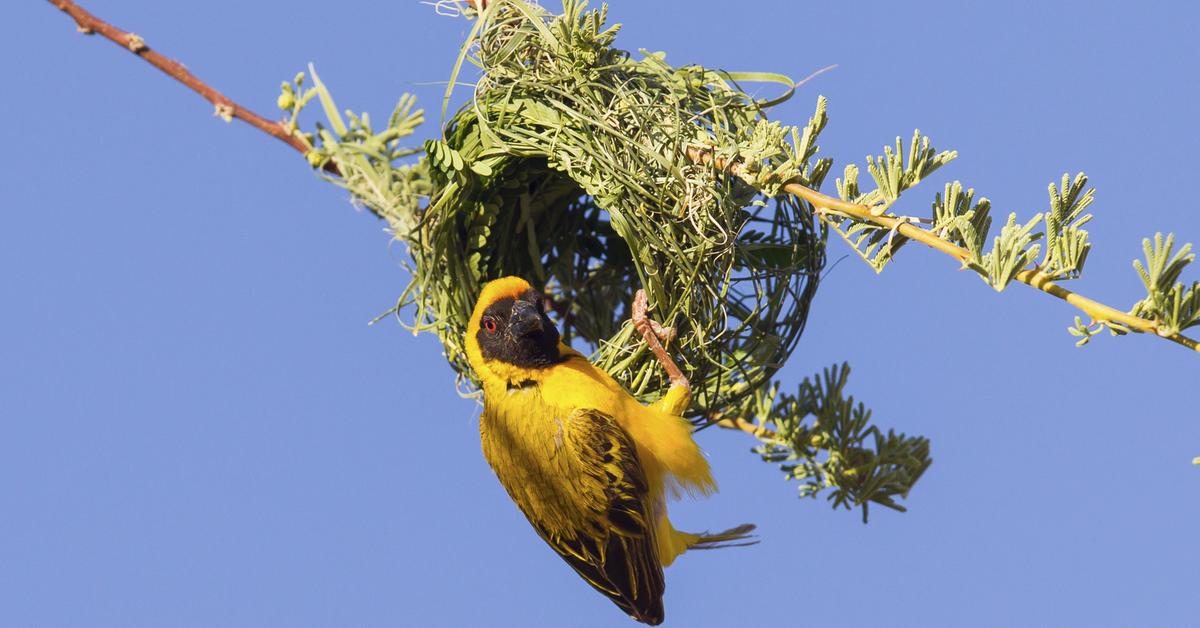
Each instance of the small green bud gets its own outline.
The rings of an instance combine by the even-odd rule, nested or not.
[[[327,157],[319,151],[315,150],[312,150],[305,153],[305,157],[311,167],[318,168],[326,161]]]
[[[294,106],[296,101],[294,95],[290,89],[284,89],[277,99],[277,104],[278,108],[284,111],[291,111]]]
[[[305,78],[305,72],[298,72],[294,77],[293,81],[298,88],[303,85]]]

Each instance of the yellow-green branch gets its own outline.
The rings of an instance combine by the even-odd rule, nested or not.
[[[742,431],[764,440],[769,440],[775,438],[775,432],[765,427],[753,423],[742,418],[719,418],[713,421],[712,424],[725,429],[738,430]]]
[[[967,250],[897,217],[883,214],[876,214],[870,206],[844,201],[824,194],[797,183],[790,183],[783,187],[784,191],[803,199],[818,209],[833,210],[864,222],[868,222],[889,230],[894,230],[901,235],[947,254],[964,263],[970,259],[970,254]],[[1027,269],[1019,272],[1015,277],[1017,281],[1063,300],[1087,314],[1095,323],[1109,322],[1118,324],[1136,331],[1152,334],[1174,342],[1194,351],[1200,352],[1200,342],[1178,333],[1162,334],[1156,322],[1126,313],[1069,290],[1053,282],[1048,276],[1036,269]],[[712,163],[712,156],[709,152],[690,147],[687,151],[688,158],[697,163]],[[737,175],[741,164],[734,164],[727,169],[732,174]],[[719,159],[715,165],[720,169],[725,166]]]

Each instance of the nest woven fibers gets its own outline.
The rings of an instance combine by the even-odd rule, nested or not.
[[[766,121],[764,110],[790,96],[794,84],[779,75],[739,75],[692,66],[671,67],[659,53],[634,56],[612,46],[619,26],[605,27],[607,7],[588,11],[582,2],[566,1],[561,16],[518,0],[494,1],[479,17],[460,57],[482,70],[471,100],[448,121],[442,139],[427,142],[424,164],[433,186],[427,206],[418,209],[414,226],[396,235],[409,244],[414,280],[403,301],[416,305],[416,326],[438,332],[450,363],[462,377],[472,378],[461,347],[465,325],[482,284],[499,276],[518,275],[543,288],[567,340],[594,350],[592,359],[642,399],[651,399],[665,390],[665,376],[627,320],[634,290],[645,287],[655,319],[678,330],[668,348],[693,383],[696,398],[688,414],[698,424],[730,409],[764,386],[792,352],[802,332],[823,265],[826,234],[808,205],[779,191],[787,179],[818,187],[828,170],[828,160],[815,160],[815,138],[825,124],[823,100],[805,129]],[[746,79],[786,82],[788,94],[772,103],[753,99],[738,84]],[[740,164],[737,176],[713,164]]]

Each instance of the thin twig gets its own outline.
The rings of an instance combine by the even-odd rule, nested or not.
[[[70,0],[49,0],[50,3],[73,18],[80,32],[86,34],[98,34],[131,52],[197,93],[213,105],[215,109],[214,113],[228,122],[236,118],[283,142],[302,154],[309,152],[312,148],[285,123],[266,119],[225,96],[190,72],[184,65],[159,53],[147,45],[142,37],[118,28],[98,18]],[[327,162],[326,169],[336,174],[336,165]]]
[[[745,432],[763,440],[769,440],[775,438],[776,433],[768,428],[756,424],[739,417],[737,418],[717,418],[710,423],[724,429],[739,430]]]
[[[877,214],[869,206],[845,201],[826,195],[797,183],[789,183],[782,188],[786,191],[807,201],[819,209],[828,209],[849,215],[858,220],[872,223],[889,230],[894,230],[904,236],[947,254],[963,263],[970,259],[970,254],[967,250],[909,222],[893,216]],[[1063,300],[1087,314],[1095,322],[1113,322],[1137,331],[1152,334],[1179,344],[1194,351],[1200,352],[1200,342],[1177,333],[1163,335],[1154,321],[1134,316],[1098,302],[1056,284],[1048,276],[1036,269],[1027,269],[1019,272],[1015,277],[1017,281]],[[708,164],[714,162],[712,153],[695,147],[687,149],[687,158],[696,163]],[[741,169],[741,163],[735,163],[726,169],[735,176]],[[727,168],[721,159],[714,164],[719,169]]]

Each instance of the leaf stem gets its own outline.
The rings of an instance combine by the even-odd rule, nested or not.
[[[725,429],[742,431],[752,435],[761,440],[770,440],[776,437],[775,432],[765,427],[757,425],[740,417],[735,418],[717,418],[710,423]]]

